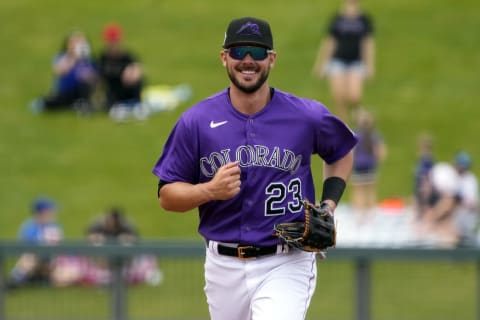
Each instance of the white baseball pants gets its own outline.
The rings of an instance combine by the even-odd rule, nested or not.
[[[253,260],[242,260],[236,257],[224,256],[217,253],[214,246],[210,244],[206,251],[205,274],[206,285],[204,289],[206,294],[211,320],[304,320],[315,288],[316,282],[316,261],[315,254],[292,249],[287,253],[260,257]]]

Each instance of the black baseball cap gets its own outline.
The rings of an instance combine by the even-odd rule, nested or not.
[[[223,48],[228,48],[238,44],[247,44],[258,45],[269,49],[273,49],[273,39],[269,23],[266,21],[261,19],[250,17],[245,17],[241,18],[235,19],[229,23],[224,39]]]

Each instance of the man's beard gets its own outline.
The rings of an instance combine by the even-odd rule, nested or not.
[[[255,92],[265,83],[268,78],[269,74],[268,70],[265,72],[260,74],[260,78],[254,83],[247,86],[242,84],[237,80],[232,72],[227,71],[229,77],[232,83],[240,90],[245,93],[251,93]]]

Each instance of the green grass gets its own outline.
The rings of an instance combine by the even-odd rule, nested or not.
[[[227,79],[218,57],[225,27],[230,19],[244,15],[252,15],[267,18],[272,24],[278,57],[269,82],[274,86],[302,96],[318,99],[328,105],[332,103],[325,83],[310,77],[310,72],[319,42],[325,31],[326,20],[338,5],[332,1],[311,1],[281,2],[272,0],[239,2],[174,0],[150,1],[85,1],[65,2],[50,0],[5,0],[0,3],[0,41],[3,45],[0,51],[0,165],[1,171],[0,198],[0,239],[15,238],[18,226],[29,214],[29,205],[32,198],[40,194],[51,196],[61,204],[59,217],[67,238],[81,238],[87,223],[110,205],[122,205],[146,238],[199,238],[196,232],[197,214],[176,214],[162,212],[156,201],[156,179],[150,172],[174,122],[190,104],[226,87]],[[410,196],[416,155],[416,139],[419,133],[429,130],[436,138],[435,152],[439,160],[449,161],[458,149],[467,149],[475,159],[480,159],[480,150],[476,142],[478,107],[478,72],[480,65],[478,34],[480,27],[477,2],[472,0],[430,0],[380,1],[366,0],[362,3],[375,19],[377,48],[377,77],[366,87],[364,103],[374,112],[389,149],[388,157],[379,172],[379,198]],[[84,30],[89,36],[96,52],[100,47],[100,29],[108,21],[117,21],[124,26],[128,46],[141,56],[150,84],[189,84],[193,90],[192,100],[173,111],[157,114],[146,122],[123,125],[115,124],[104,114],[82,119],[71,113],[34,116],[25,107],[31,99],[48,91],[51,82],[50,62],[66,33],[74,29]],[[379,304],[374,314],[383,317],[393,313],[419,320],[434,305],[408,300],[412,287],[405,281],[397,280],[393,271],[400,266],[387,264],[377,272]],[[463,274],[446,272],[443,265],[418,265],[416,272],[425,289],[434,284],[424,298],[450,310],[437,313],[447,319],[458,311],[471,312],[470,300],[456,300],[453,306],[442,299],[455,299],[455,294],[443,298],[455,287],[453,280],[464,281]],[[348,287],[331,287],[324,294],[320,283],[317,289],[317,302],[332,301],[321,308],[332,308],[332,318],[341,313],[338,308],[352,292]],[[317,186],[320,179],[320,161],[314,160]],[[334,263],[330,274],[344,274]],[[394,303],[395,299],[404,299],[409,308]],[[24,294],[38,300],[34,292]],[[474,318],[467,312],[462,319]],[[343,293],[329,294],[341,289]]]
[[[475,269],[473,264],[457,263],[400,262],[396,263],[377,262],[372,267],[372,305],[371,312],[373,320],[420,320],[475,319],[476,302],[475,295]],[[203,263],[202,259],[172,260],[160,260],[165,277],[164,282],[158,287],[139,286],[131,287],[128,293],[128,313],[131,319],[208,319],[208,312],[203,290]],[[82,315],[84,319],[105,319],[110,313],[110,300],[106,289],[83,287],[79,288],[59,288],[53,289],[41,288],[26,290],[19,290],[7,295],[5,310],[8,319],[32,319],[36,318],[63,319]],[[308,319],[346,320],[354,318],[354,289],[353,266],[349,262],[327,261],[318,264],[318,281],[308,314]]]

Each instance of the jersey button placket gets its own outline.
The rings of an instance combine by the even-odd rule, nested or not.
[[[248,144],[253,145],[254,145],[253,137],[254,139],[256,136],[253,125],[254,124],[254,120],[253,118],[249,118],[246,123],[246,128],[247,140]]]
[[[248,212],[252,209],[253,201],[245,197],[243,204],[243,210],[245,213],[245,215],[242,215],[241,228],[241,239],[248,239],[249,236],[245,234],[247,234],[251,231],[251,227],[248,222],[249,221],[244,221],[244,217],[249,215]],[[256,135],[253,128],[254,120],[253,118],[248,118],[245,124],[245,132],[247,144],[251,146],[255,145],[254,139]],[[245,181],[248,186],[249,183],[249,178],[252,176],[249,172]],[[250,172],[251,168],[243,168]]]
[[[248,118],[246,122],[246,136],[247,144],[253,147],[254,147],[256,143],[255,142],[256,133],[254,131],[254,119],[252,118]],[[251,172],[249,172],[249,178],[254,178],[253,173]]]

